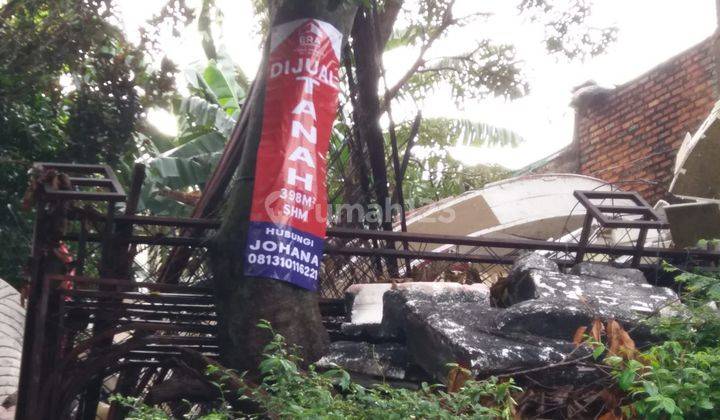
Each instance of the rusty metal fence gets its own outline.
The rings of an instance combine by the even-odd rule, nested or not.
[[[133,214],[140,183],[134,182],[127,196],[108,166],[42,164],[41,168],[64,182],[48,182],[37,194],[31,277],[17,414],[20,419],[54,418],[58,415],[85,420],[94,419],[98,404],[110,392],[142,397],[150,386],[172,375],[175,357],[182,348],[196,349],[211,357],[219,355],[215,339],[216,324],[210,274],[205,259],[206,246],[221,223],[217,220],[144,216]],[[320,278],[320,293],[325,303],[341,297],[350,284],[401,281],[398,277],[422,281],[492,282],[505,274],[515,258],[524,251],[541,251],[564,267],[582,260],[612,260],[646,268],[656,267],[661,259],[690,259],[718,262],[720,252],[701,250],[675,250],[654,244],[647,246],[647,232],[666,228],[647,205],[632,194],[621,192],[577,192],[578,198],[587,211],[584,229],[558,241],[435,235],[336,227],[329,228]],[[167,255],[176,248],[188,248],[192,255],[182,269],[178,284],[159,284],[159,267]],[[603,243],[607,229],[627,230],[627,238]],[[110,418],[120,418],[121,410],[113,405]],[[431,252],[439,244],[450,246],[443,252]],[[115,385],[109,387],[107,378],[114,378]]]

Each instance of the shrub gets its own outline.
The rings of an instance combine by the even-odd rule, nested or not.
[[[720,277],[715,269],[697,269],[692,272],[683,271],[666,264],[666,270],[677,274],[676,279],[684,288],[682,296],[685,306],[677,308],[674,316],[653,318],[649,321],[655,333],[667,340],[642,352],[634,354],[630,357],[613,354],[606,355],[602,361],[611,368],[619,390],[625,394],[625,400],[629,402],[622,407],[625,415],[634,418],[638,417],[652,419],[703,419],[715,417],[720,410],[720,319],[716,304],[720,297]],[[590,341],[598,350],[598,343]]]
[[[272,331],[273,339],[265,348],[264,358],[259,367],[262,377],[260,385],[256,387],[247,387],[239,391],[236,399],[249,398],[260,404],[262,412],[250,415],[233,411],[222,380],[214,382],[224,396],[220,403],[221,408],[197,419],[206,420],[217,420],[241,417],[258,418],[271,417],[275,418],[356,419],[395,419],[418,418],[448,419],[463,418],[509,419],[514,417],[516,403],[512,395],[520,390],[511,380],[502,381],[492,378],[486,381],[467,380],[456,392],[449,392],[443,385],[430,385],[423,383],[418,390],[401,389],[382,384],[367,388],[353,382],[348,373],[339,367],[322,372],[311,366],[305,371],[298,367],[300,360],[295,349],[287,345],[283,336],[274,332],[266,321],[258,326]],[[144,405],[136,399],[114,395],[113,399],[131,410],[129,418],[158,420],[168,418],[162,410]],[[216,377],[218,372],[229,372],[220,367],[210,365],[206,374]],[[469,377],[470,373],[464,370],[464,377]],[[463,370],[458,366],[454,366],[454,370]]]

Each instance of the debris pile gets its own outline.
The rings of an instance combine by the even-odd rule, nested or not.
[[[597,263],[585,262],[577,265],[565,273],[552,261],[534,252],[519,257],[508,277],[493,287],[492,292],[483,285],[462,285],[454,283],[420,283],[355,285],[348,290],[346,300],[350,310],[350,320],[342,326],[343,340],[334,343],[329,352],[320,362],[320,366],[340,365],[359,378],[381,380],[414,382],[425,379],[435,382],[445,382],[449,371],[448,364],[454,363],[471,370],[476,377],[483,378],[493,375],[509,375],[542,371],[539,380],[550,387],[583,380],[583,365],[566,362],[587,357],[587,350],[573,344],[575,331],[597,319],[618,321],[641,344],[653,339],[641,320],[653,314],[667,314],[679,299],[671,289],[649,285],[639,270],[613,267]]]

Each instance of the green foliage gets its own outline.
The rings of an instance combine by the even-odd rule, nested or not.
[[[483,40],[477,44],[475,48],[460,55],[445,57],[429,60],[427,64],[410,78],[402,93],[417,100],[425,98],[439,86],[445,84],[451,88],[451,94],[457,104],[462,104],[464,101],[492,96],[500,96],[512,99],[519,98],[527,93],[528,87],[521,77],[521,70],[512,45],[502,44],[497,44],[487,40]]]
[[[609,45],[617,39],[617,28],[613,27],[600,28],[588,23],[592,4],[589,0],[560,1],[554,0],[522,0],[519,6],[519,10],[530,14],[531,18],[544,24],[545,30],[545,45],[548,52],[572,59],[598,55],[604,52]]]
[[[679,342],[684,346],[690,348],[703,348],[720,347],[720,320],[717,309],[717,303],[720,299],[720,273],[714,268],[698,268],[690,272],[681,270],[668,264],[664,265],[666,271],[675,275],[675,280],[685,288],[682,297],[684,306],[676,308],[678,315],[666,317],[654,317],[649,321],[655,333],[669,340]]]
[[[125,418],[128,420],[165,420],[170,419],[162,409],[144,404],[140,398],[128,397],[117,395],[112,395],[108,401],[116,403],[121,406],[130,410],[129,415]]]
[[[451,148],[457,146],[481,147],[486,146],[515,146],[524,140],[512,131],[472,121],[442,118],[428,118],[423,121],[412,150],[403,185],[404,195],[415,204],[422,205],[447,197],[457,195],[467,191],[480,188],[488,183],[509,177],[511,172],[498,165],[489,166],[481,165],[467,167],[450,155]],[[404,124],[398,127],[398,139],[409,138],[411,124]],[[407,152],[406,145],[400,151],[401,156]]]
[[[444,37],[455,29],[483,19],[492,19],[492,14],[480,7],[481,11],[465,16],[455,16],[453,12],[454,0],[424,0],[412,3],[412,7],[404,7],[402,18],[390,31],[391,35],[385,47],[386,51],[402,47],[420,48],[419,67],[412,73],[400,91],[401,96],[418,101],[424,99],[440,85],[451,87],[453,97],[459,105],[466,100],[495,96],[513,99],[525,95],[529,88],[523,76],[521,62],[513,45],[498,43],[490,39],[478,39],[473,47],[451,56],[425,54],[436,40]],[[586,0],[576,0],[569,2],[550,0],[523,0],[519,6],[519,12],[545,29],[544,41],[547,52],[571,59],[601,54],[615,40],[617,31],[614,27],[601,28],[589,23],[592,5]]]
[[[142,151],[146,158],[148,169],[140,206],[154,214],[165,215],[187,215],[192,208],[191,204],[181,202],[166,194],[170,192],[188,193],[201,190],[220,158],[238,117],[249,86],[246,76],[227,58],[222,56],[215,60],[210,60],[205,67],[186,71],[190,96],[173,100],[173,112],[178,120],[178,133],[176,137],[170,138],[158,134],[141,136],[143,147]]]
[[[719,296],[717,292],[720,277],[715,269],[697,269],[692,272],[683,271],[666,264],[666,270],[677,275],[675,279],[685,285],[685,291],[683,295],[684,307],[676,309],[677,315],[652,321],[654,332],[669,340],[651,347],[633,359],[627,360],[614,356],[606,357],[604,362],[611,367],[619,388],[631,397],[631,403],[623,408],[628,416],[652,419],[703,419],[712,417],[720,407],[720,317],[714,305]]]
[[[17,284],[23,277],[21,268],[27,257],[30,232],[30,216],[22,213],[20,203],[27,184],[27,171],[33,161],[108,163],[120,170],[129,166],[136,152],[134,135],[147,107],[166,102],[174,85],[174,66],[166,60],[154,67],[147,65],[148,52],[143,45],[138,47],[127,42],[121,30],[115,25],[114,6],[112,0],[74,1],[25,0],[5,2],[0,8],[0,131],[0,200],[0,242],[16,244],[0,250],[0,277]]]
[[[720,348],[710,348],[703,350],[683,347],[679,342],[669,341],[660,346],[656,346],[643,354],[644,363],[648,368],[638,375],[630,390],[642,399],[634,404],[639,415],[649,418],[662,418],[669,416],[673,418],[706,418],[714,412],[716,407],[720,407]]]
[[[264,321],[258,326],[269,331],[273,338],[265,349],[264,358],[259,367],[262,374],[262,383],[256,388],[247,388],[251,398],[262,406],[263,412],[252,415],[227,411],[216,411],[200,419],[227,419],[241,417],[261,418],[268,417],[274,418],[359,419],[395,419],[418,418],[448,419],[461,418],[486,419],[513,419],[515,403],[512,395],[521,391],[512,381],[500,382],[494,378],[483,382],[469,381],[456,392],[450,393],[443,390],[443,386],[423,384],[419,390],[397,389],[384,384],[367,388],[354,383],[347,372],[337,367],[320,373],[312,366],[305,372],[298,367],[300,361],[293,349],[289,347],[282,336],[274,332],[270,324]],[[164,419],[155,408],[139,405],[136,400],[114,397],[133,410],[132,418]],[[212,375],[222,371],[220,367],[210,366],[207,372]],[[227,406],[227,402],[223,400],[222,405]],[[215,384],[222,389],[222,384]]]

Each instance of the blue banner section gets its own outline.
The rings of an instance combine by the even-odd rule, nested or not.
[[[250,222],[245,254],[244,275],[249,276],[270,278],[288,282],[309,290],[316,291],[317,287],[318,274],[324,246],[323,239],[287,226],[266,222]]]

